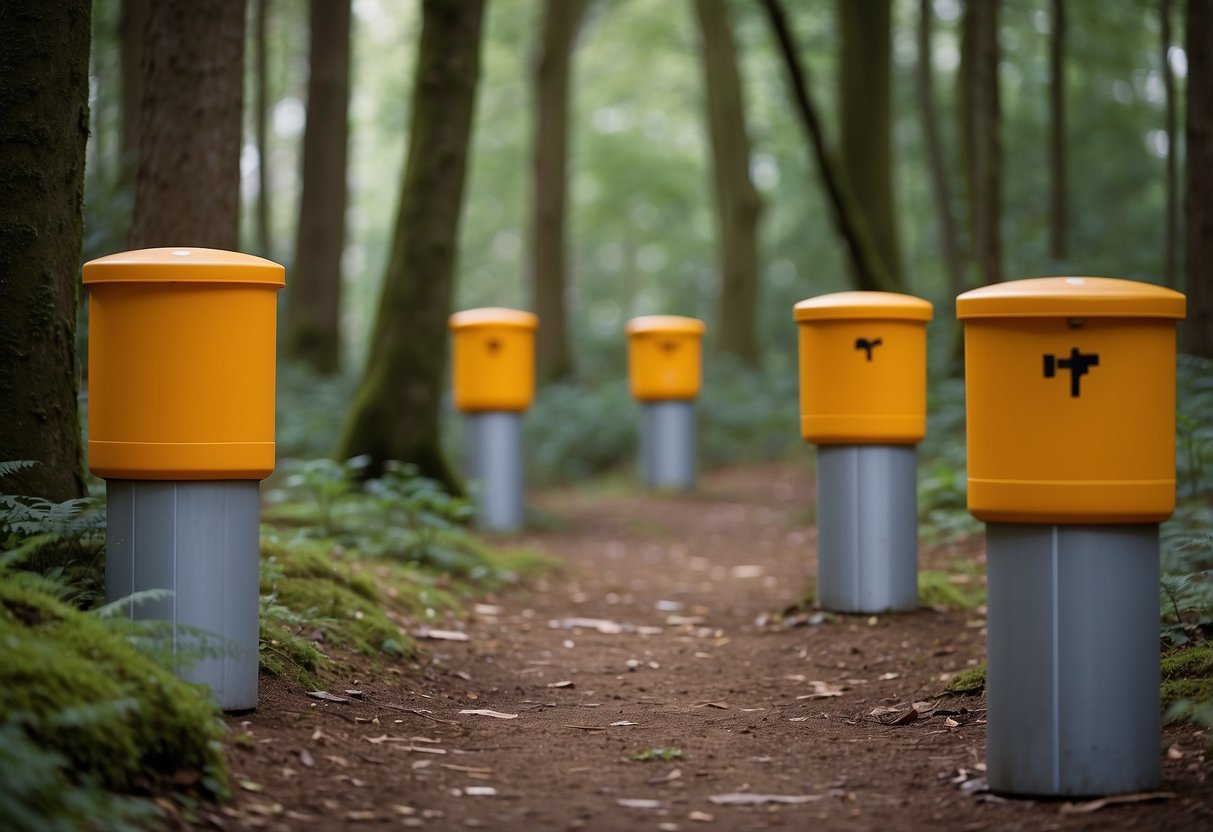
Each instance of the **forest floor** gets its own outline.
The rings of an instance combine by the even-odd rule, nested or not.
[[[540,493],[531,499],[545,528],[515,541],[558,557],[568,568],[529,586],[482,599],[466,622],[443,624],[468,640],[424,639],[428,659],[419,667],[384,668],[363,657],[336,656],[349,675],[327,689],[347,702],[320,701],[265,677],[256,713],[229,717],[234,800],[222,809],[202,810],[199,828],[360,829],[403,826],[435,830],[733,830],[750,829],[945,830],[1213,829],[1213,767],[1204,736],[1191,726],[1168,727],[1163,738],[1164,794],[1148,801],[1119,804],[1002,799],[984,789],[985,714],[982,696],[942,697],[946,680],[984,659],[984,621],[979,613],[932,611],[876,616],[779,615],[803,598],[814,573],[813,478],[803,467],[771,463],[709,473],[692,496],[653,496],[607,485]],[[980,538],[948,547],[923,547],[919,566],[938,568],[982,556]]]

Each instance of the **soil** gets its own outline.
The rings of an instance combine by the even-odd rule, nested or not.
[[[1191,726],[1168,727],[1162,739],[1165,797],[1112,805],[999,798],[984,789],[985,713],[981,696],[941,697],[946,680],[984,659],[984,621],[979,612],[918,612],[876,616],[778,615],[804,598],[814,571],[813,476],[801,467],[772,463],[705,474],[693,496],[646,495],[630,488],[552,491],[532,496],[544,529],[512,541],[559,557],[568,568],[525,588],[483,599],[467,622],[443,624],[466,633],[468,641],[424,640],[428,658],[423,666],[375,667],[365,658],[341,657],[350,674],[327,688],[349,702],[320,701],[265,677],[256,713],[230,717],[229,751],[236,794],[229,806],[201,814],[207,828],[356,829],[403,826],[434,830],[747,830],[753,829],[942,830],[1213,829],[1213,772],[1204,735]],[[923,546],[921,566],[943,568],[958,557],[981,558],[980,539],[953,546]],[[765,795],[789,802],[746,803]]]

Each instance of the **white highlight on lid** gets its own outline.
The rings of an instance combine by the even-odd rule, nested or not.
[[[1065,278],[1065,283],[1072,285],[1084,285],[1086,281],[1082,278],[1075,277]]]
[[[185,250],[177,250],[172,252],[173,256],[183,257],[190,256],[192,252]]]

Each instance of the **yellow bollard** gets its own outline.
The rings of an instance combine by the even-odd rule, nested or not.
[[[456,407],[466,413],[467,469],[470,477],[480,483],[475,496],[477,525],[485,531],[512,532],[522,528],[524,520],[525,465],[523,453],[522,414],[532,403],[535,388],[534,335],[539,320],[533,313],[503,308],[480,308],[455,313],[448,322],[453,333],[453,390]]]
[[[841,292],[808,299],[795,305],[794,316],[798,326],[801,427],[803,438],[817,445],[817,598],[823,610],[853,613],[908,612],[917,608],[917,546],[916,445],[926,434],[926,327],[933,314],[930,302],[907,295],[881,292]]]
[[[163,248],[127,252],[93,260],[83,266],[83,280],[89,291],[89,468],[107,481],[106,596],[110,603],[146,590],[168,590],[127,610],[129,617],[171,622],[173,653],[186,659],[182,677],[207,685],[224,710],[248,710],[257,705],[259,585],[259,481],[274,470],[276,292],[284,286],[284,268],[274,262],[239,253],[197,248]]]
[[[633,397],[642,402],[693,399],[698,395],[702,381],[701,343],[705,330],[705,324],[698,319],[669,315],[653,315],[633,318],[627,324],[630,387]]]

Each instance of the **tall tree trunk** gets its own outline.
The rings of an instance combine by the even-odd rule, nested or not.
[[[898,290],[882,261],[865,218],[859,207],[836,157],[829,148],[820,117],[809,93],[806,76],[780,0],[762,0],[779,45],[795,104],[813,151],[832,210],[836,229],[844,241],[858,288],[863,289],[893,291]]]
[[[904,287],[896,222],[892,162],[891,63],[891,0],[838,0],[837,6],[841,45],[838,100],[841,126],[840,154],[844,173],[872,234],[872,238],[892,285],[898,288]]]
[[[1172,40],[1172,21],[1171,0],[1161,0],[1160,6],[1161,28],[1161,70],[1164,84],[1165,106],[1165,129],[1167,150],[1166,163],[1164,281],[1167,286],[1177,287],[1179,278],[1177,264],[1179,249],[1178,125],[1176,101],[1175,80],[1169,57],[1169,53]]]
[[[999,108],[997,22],[998,0],[966,0],[962,21],[961,89],[962,156],[965,163],[972,255],[982,282],[988,284],[1002,281],[1000,224],[1001,214],[1001,147],[999,133]]]
[[[939,128],[939,120],[935,103],[932,58],[932,0],[920,0],[918,36],[918,56],[916,70],[916,87],[933,197],[939,226],[940,250],[947,274],[950,295],[954,297],[964,291],[965,285],[948,173]]]
[[[144,86],[138,173],[131,239],[133,247],[188,246],[234,249],[238,247],[239,193],[245,0],[156,0],[150,7],[142,65]]]
[[[1065,60],[1067,33],[1065,0],[1052,0],[1052,32],[1050,54],[1050,156],[1049,160],[1051,185],[1050,200],[1050,255],[1054,261],[1063,261],[1067,255],[1068,213],[1069,207],[1067,164]]]
[[[254,129],[258,158],[257,174],[258,188],[256,204],[256,228],[258,249],[263,257],[273,258],[271,226],[270,152],[267,127],[269,102],[268,87],[268,51],[267,28],[270,0],[254,0],[255,8],[253,41],[254,47]]]
[[[746,128],[737,56],[725,0],[694,0],[701,34],[707,123],[712,151],[719,254],[720,286],[716,342],[719,352],[735,355],[750,366],[757,366],[760,358],[760,345],[757,331],[758,277],[758,222],[762,206],[760,197],[749,176],[750,144]]]
[[[415,463],[421,472],[456,491],[460,488],[441,452],[439,411],[448,341],[447,322],[451,309],[458,231],[478,75],[483,0],[423,0],[422,30],[416,66],[408,158],[404,173],[394,240],[364,374],[338,451],[341,459],[366,453],[372,460],[368,474],[375,475],[389,459]]]
[[[536,97],[533,157],[532,250],[531,278],[533,303],[541,323],[536,335],[536,373],[540,383],[553,381],[572,374],[574,367],[568,324],[567,266],[565,252],[565,206],[567,183],[568,116],[571,55],[588,0],[546,0],[541,42],[534,69],[534,85]]]
[[[122,104],[121,145],[122,160],[121,171],[121,184],[132,188],[137,167],[143,88],[141,65],[144,40],[150,0],[122,0],[119,25],[121,90]]]
[[[288,289],[284,338],[286,355],[326,374],[338,371],[340,360],[341,261],[345,242],[345,216],[347,201],[348,105],[350,86],[350,0],[310,0],[311,41],[306,124],[303,147],[302,176],[303,184],[292,280]]]
[[[1213,96],[1208,93],[1213,84],[1213,0],[1188,0],[1186,50],[1188,58],[1186,136],[1186,212],[1188,316],[1182,343],[1184,352],[1213,359]]]
[[[4,489],[60,501],[84,494],[78,414],[75,344],[78,274],[83,229],[83,186],[87,135],[91,7],[89,0],[66,0],[48,4],[5,0],[0,11],[0,202],[0,461],[33,460],[42,463],[6,481]]]

